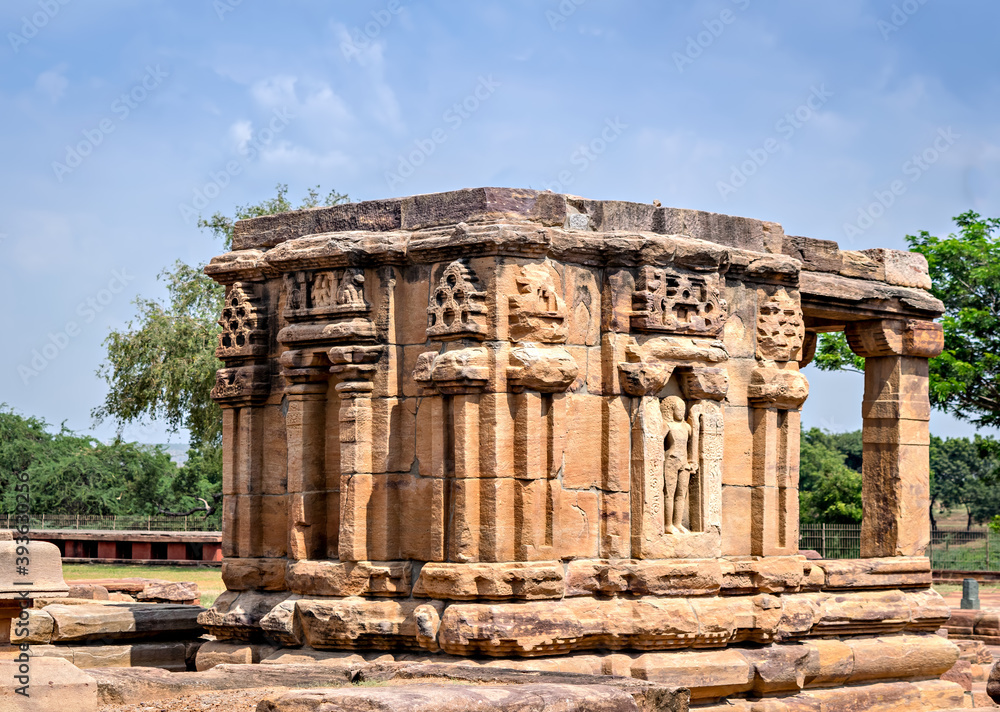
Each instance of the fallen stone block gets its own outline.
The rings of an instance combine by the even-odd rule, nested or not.
[[[687,710],[686,695],[677,691],[663,690],[646,698],[644,693],[638,700],[629,693],[617,688],[603,685],[535,684],[512,686],[485,685],[469,686],[439,684],[435,685],[409,685],[397,687],[337,689],[327,690],[297,690],[265,698],[258,706],[258,712],[316,712],[333,709],[343,712],[371,712],[378,710],[397,712],[464,712],[468,710],[479,712],[583,712],[638,712],[645,710],[664,712],[681,712]]]
[[[109,600],[109,592],[106,587],[96,584],[81,584],[74,582],[69,582],[69,588],[68,597],[78,599],[105,600]]]
[[[31,648],[32,655],[41,658],[61,658],[82,669],[103,668],[153,667],[171,671],[182,672],[188,670],[189,646],[188,641],[155,641],[130,644],[110,645],[93,644],[89,645],[36,645]]]
[[[43,610],[54,620],[54,630],[51,637],[52,642],[80,641],[105,639],[120,640],[140,638],[189,637],[199,637],[204,631],[196,620],[203,609],[197,606],[162,604],[99,604],[68,606],[55,604]]]
[[[109,668],[92,670],[89,674],[96,680],[100,701],[105,704],[130,704],[214,691],[271,687],[278,688],[327,688],[351,684],[357,665],[274,665],[220,665],[203,672],[170,672],[155,668]]]
[[[238,641],[215,641],[205,642],[199,649],[196,659],[196,670],[200,672],[208,670],[220,664],[256,664],[279,650],[271,645]]]
[[[0,661],[0,709],[4,712],[65,712],[70,708],[75,712],[98,712],[98,687],[95,680],[69,662],[59,658],[32,658],[25,668],[23,663]],[[27,696],[18,693],[18,689],[26,685]],[[27,682],[17,679],[19,675],[25,677]]]
[[[154,582],[147,585],[136,597],[138,601],[175,603],[182,604],[196,604],[200,599],[200,594],[197,583],[191,582]]]

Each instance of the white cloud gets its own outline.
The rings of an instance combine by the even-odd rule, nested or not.
[[[69,66],[65,63],[60,63],[59,65],[43,72],[37,78],[35,84],[35,89],[40,93],[47,97],[53,104],[57,103],[64,94],[69,82],[64,73]]]

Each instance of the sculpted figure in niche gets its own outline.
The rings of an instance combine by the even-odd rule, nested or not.
[[[670,534],[681,534],[690,532],[683,524],[684,515],[688,508],[691,477],[698,474],[698,442],[699,424],[694,413],[687,417],[687,408],[684,400],[676,396],[669,396],[661,401],[661,412],[663,416],[665,433],[664,444],[664,503],[665,531]]]

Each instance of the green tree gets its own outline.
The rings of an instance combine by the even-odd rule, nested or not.
[[[932,236],[926,231],[906,236],[909,248],[927,258],[932,285],[931,293],[943,302],[945,311],[942,321],[945,342],[943,353],[930,361],[930,400],[933,406],[978,426],[1000,426],[1000,218],[983,218],[973,210],[953,218],[959,231],[944,238]],[[820,335],[815,363],[819,369],[863,371],[864,361],[851,352],[842,333]]]
[[[814,427],[802,433],[800,444],[800,520],[805,523],[856,523],[862,520],[861,474],[846,464],[848,456],[855,457],[855,439],[860,441],[860,434],[855,438],[855,433],[831,434]]]
[[[996,460],[991,451],[990,441],[978,436],[974,439],[964,438],[943,438],[931,436],[930,453],[932,516],[935,503],[947,510],[961,505],[966,509],[968,530],[975,523],[981,524],[990,520],[1000,512],[1000,490],[996,486]]]
[[[217,323],[222,307],[225,290],[204,274],[204,264],[192,266],[179,261],[159,275],[167,289],[167,300],[136,298],[136,316],[120,330],[112,330],[104,342],[108,356],[97,372],[109,385],[104,403],[92,412],[98,422],[109,418],[119,427],[148,420],[164,422],[171,432],[186,430],[190,437],[189,459],[174,482],[175,493],[186,492],[181,507],[196,507],[199,499],[216,498],[221,489],[221,411],[209,396],[219,364],[214,354],[220,329]],[[349,196],[333,191],[322,197],[318,186],[310,189],[297,207],[287,199],[288,185],[278,184],[275,198],[237,207],[232,217],[217,212],[207,219],[200,218],[198,225],[220,239],[224,249],[230,249],[235,221],[287,211],[349,202]]]
[[[953,218],[960,231],[943,238],[931,236],[926,230],[906,238],[910,248],[927,258],[932,284],[931,292],[945,304],[945,314],[942,320],[945,343],[943,353],[930,362],[930,401],[938,408],[980,426],[1000,426],[1000,218],[983,218],[973,210]]]
[[[175,499],[170,486],[178,468],[161,448],[117,441],[105,444],[89,437],[77,435],[63,427],[55,434],[48,432],[45,422],[35,418],[22,416],[0,406],[0,505],[7,513],[15,510],[15,485],[19,475],[25,475],[29,486],[31,514],[68,514],[97,515],[154,514],[156,503],[170,503]]]

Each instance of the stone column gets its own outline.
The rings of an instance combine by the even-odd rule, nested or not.
[[[896,319],[884,319],[850,323],[845,332],[852,351],[865,358],[865,392],[862,406],[863,424],[863,515],[861,541],[861,557],[923,556],[929,541],[929,440],[928,359],[940,354],[943,347],[943,330],[939,324],[927,321]]]
[[[218,369],[216,376],[216,385],[211,395],[222,407],[224,444],[223,459],[223,552],[226,557],[254,558],[262,555],[263,545],[261,521],[262,515],[262,484],[263,409],[259,405],[267,393],[269,386],[269,371],[265,364]]]
[[[330,370],[342,379],[335,387],[341,398],[339,418],[341,447],[340,520],[339,557],[341,561],[364,561],[369,559],[368,540],[368,522],[386,521],[387,512],[369,512],[373,486],[372,463],[372,406],[371,401],[376,364],[383,351],[383,346],[348,346],[330,348],[329,356],[333,365]]]
[[[785,363],[783,368],[767,366],[753,370],[747,398],[752,408],[752,440],[751,555],[762,556],[795,555],[798,551],[798,466],[800,427],[800,409],[808,394],[808,384],[794,363]]]
[[[325,452],[326,398],[328,387],[330,365],[326,355],[303,351],[287,351],[281,356],[282,372],[287,384],[285,390],[287,409],[285,417],[287,444],[287,488],[288,492],[289,558],[294,560],[309,559],[323,559],[326,555],[326,487]]]

